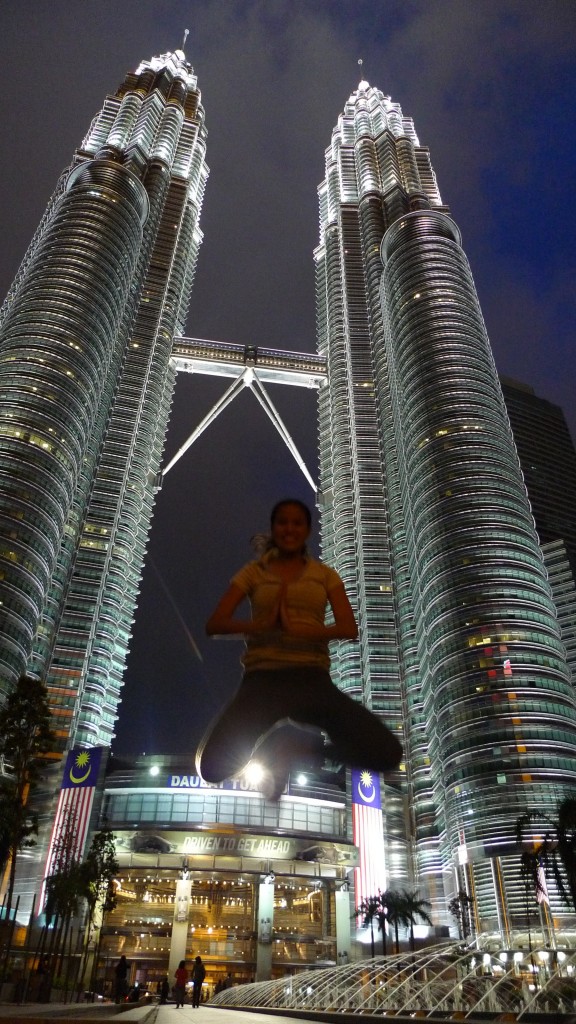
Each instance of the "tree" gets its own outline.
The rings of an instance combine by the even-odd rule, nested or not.
[[[382,938],[382,952],[385,957],[387,953],[387,937],[386,928],[389,923],[394,929],[396,954],[399,952],[399,932],[400,926],[410,928],[411,948],[414,949],[413,925],[417,917],[424,919],[427,923],[432,924],[426,910],[431,905],[428,901],[420,899],[417,893],[410,893],[405,890],[397,891],[389,889],[383,892],[379,890],[376,896],[369,897],[362,901],[355,913],[355,917],[362,917],[364,927],[370,926],[371,936],[372,956],[374,956],[374,941],[373,924],[376,919]]]
[[[386,929],[388,912],[386,903],[383,900],[383,895],[379,889],[377,900],[377,903],[375,916],[382,936],[382,952],[383,956],[387,956],[387,934]]]
[[[537,845],[531,850],[524,850],[520,857],[521,875],[528,895],[531,889],[538,901],[543,896],[547,896],[543,866],[542,845]]]
[[[402,893],[392,890],[387,890],[383,893],[379,893],[380,906],[385,909],[386,921],[391,924],[394,930],[395,942],[395,948],[397,955],[399,952],[399,927],[407,923],[405,911],[405,902]]]
[[[362,925],[365,927],[370,927],[371,941],[371,953],[372,959],[375,955],[374,932],[373,928],[374,920],[377,919],[379,911],[379,899],[375,896],[365,898],[360,903],[355,912],[355,918],[362,917]],[[385,932],[382,933],[385,937]]]
[[[86,906],[87,910],[84,949],[77,980],[80,987],[83,983],[90,951],[93,957],[92,964],[96,963],[102,917],[107,912],[115,908],[116,902],[113,880],[119,869],[115,853],[115,837],[107,827],[94,835],[89,851],[82,862],[77,855],[77,824],[75,810],[71,809],[62,822],[55,840],[51,873],[46,880],[46,897],[45,912],[47,924],[52,926],[50,953],[59,955],[59,975],[63,965],[68,935],[72,935],[71,925]],[[93,940],[98,932],[98,942]]]
[[[113,910],[116,905],[116,894],[114,879],[120,869],[116,857],[115,836],[106,825],[102,830],[94,835],[90,848],[82,866],[84,885],[84,893],[88,910],[85,947],[79,982],[82,986],[91,947],[93,969],[97,965],[101,934],[101,923],[105,914]]]
[[[69,808],[62,820],[54,842],[50,874],[46,879],[45,892],[46,896],[45,913],[47,925],[52,926],[50,952],[59,955],[58,976],[61,972],[64,953],[72,919],[77,916],[85,898],[85,882],[81,863],[76,854],[78,835],[76,815],[74,808]]]
[[[559,890],[567,903],[571,903],[576,911],[576,798],[571,797],[565,799],[559,803],[557,820],[555,824],[557,840],[557,855],[564,869],[567,882],[567,892],[565,887],[559,885]]]
[[[431,903],[427,900],[419,898],[418,893],[415,891],[402,890],[403,902],[403,911],[405,918],[405,922],[409,928],[410,932],[410,949],[414,953],[414,925],[417,918],[419,918],[427,924],[431,926],[433,923],[427,912],[432,907]]]
[[[37,820],[28,807],[29,797],[40,779],[45,755],[53,745],[53,735],[50,729],[50,716],[46,688],[39,680],[22,675],[0,711],[0,754],[6,766],[0,789],[0,817],[3,823],[1,832],[0,851],[4,857],[4,866],[10,860],[10,869],[7,889],[6,906],[8,913],[12,905],[15,879],[17,853],[21,848],[35,844],[32,835],[37,834]]]
[[[532,843],[532,848],[524,851],[521,858],[523,875],[531,877],[537,895],[543,891],[541,872],[548,878],[553,878],[561,898],[565,904],[576,910],[576,797],[567,797],[558,804],[556,819],[544,817],[537,812],[530,812],[517,819],[516,834],[518,842],[525,846],[527,841]],[[544,835],[535,836],[532,826],[535,822],[543,822],[546,830]]]
[[[378,928],[382,937],[382,957],[387,954],[386,930],[387,910],[385,906],[381,901],[379,892],[378,894],[378,905],[376,911],[376,920],[378,923]]]
[[[78,916],[85,894],[85,882],[83,866],[78,860],[72,860],[70,863],[56,871],[46,879],[46,897],[45,914],[48,925],[58,919],[63,927],[69,923],[72,917]]]
[[[448,907],[449,911],[457,923],[460,939],[465,940],[471,933],[471,912],[473,905],[473,899],[463,890],[459,890],[456,896],[449,902]]]
[[[82,867],[85,881],[84,890],[89,912],[88,921],[91,928],[97,908],[104,915],[115,908],[116,902],[114,879],[120,869],[116,857],[115,836],[106,825],[105,827],[94,835],[91,845]]]
[[[534,967],[531,921],[531,910],[530,897],[531,893],[539,900],[542,895],[546,894],[545,879],[538,849],[524,850],[520,858],[521,870],[521,875],[524,885],[526,924],[531,961]]]

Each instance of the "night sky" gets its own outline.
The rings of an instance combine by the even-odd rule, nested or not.
[[[182,0],[4,0],[0,12],[1,91],[0,230],[0,294],[5,295],[57,181],[105,98],[141,60],[181,47],[185,28],[190,30],[185,53],[196,70],[206,112],[209,177],[201,220],[204,235],[186,330],[189,336],[306,351],[316,348],[312,252],[318,241],[317,187],[324,175],[324,154],[339,113],[362,77],[391,96],[414,121],[421,145],[429,146],[440,190],[462,232],[499,371],[532,385],[540,395],[561,405],[576,437],[575,383],[576,261],[575,169],[576,5],[572,0],[210,0],[195,3]],[[235,569],[251,557],[249,537],[267,527],[269,507],[280,497],[295,495],[313,504],[313,492],[252,394],[246,389],[168,474],[157,502],[114,748],[115,754],[188,752],[239,679],[240,642],[206,640],[204,622]],[[167,462],[230,383],[224,378],[179,375],[166,450]],[[316,393],[276,385],[268,390],[312,473],[316,477]]]

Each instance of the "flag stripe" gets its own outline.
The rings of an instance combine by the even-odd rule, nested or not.
[[[373,896],[386,889],[386,877],[382,811],[373,807],[369,807],[353,803],[352,810],[353,840],[359,851],[359,865],[355,870],[355,902],[356,908],[366,899]]]
[[[550,902],[546,878],[542,863],[540,861],[538,868],[538,877],[539,887],[537,891],[537,902],[540,904],[545,903],[549,905]]]

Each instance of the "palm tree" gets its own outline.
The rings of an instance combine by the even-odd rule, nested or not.
[[[388,908],[383,894],[378,890],[376,917],[382,937],[382,955],[387,956],[387,937],[386,928],[388,917]]]
[[[449,902],[448,907],[451,914],[457,923],[460,939],[465,940],[471,933],[470,913],[473,905],[473,899],[463,890],[459,890],[456,896]]]
[[[524,850],[521,856],[521,875],[524,885],[526,924],[530,957],[533,969],[534,965],[531,920],[531,908],[530,895],[532,890],[538,900],[546,891],[543,881],[543,870],[538,848],[530,851]]]
[[[361,917],[363,926],[371,928],[371,956],[375,956],[375,950],[373,924],[376,919],[382,938],[382,952],[385,957],[387,953],[387,938],[386,927],[388,923],[394,927],[395,949],[399,954],[399,927],[406,927],[410,929],[410,948],[414,951],[414,933],[413,928],[416,918],[420,918],[432,926],[432,922],[426,910],[432,906],[427,900],[420,899],[417,892],[388,890],[383,892],[379,890],[377,896],[368,897],[361,902],[355,912],[356,918]]]
[[[545,859],[552,855],[548,843],[542,843],[534,846],[533,850],[524,850],[520,857],[521,874],[527,893],[531,890],[538,900],[543,896],[547,896],[547,891],[545,883],[545,875],[543,867]]]
[[[522,856],[523,876],[531,878],[537,894],[542,891],[542,881],[538,874],[543,871],[546,878],[553,877],[561,898],[566,905],[576,909],[576,797],[567,797],[558,804],[556,819],[547,818],[534,811],[521,816],[517,821],[516,830],[517,841],[524,846],[528,838],[532,843],[532,850],[525,850]],[[536,821],[542,821],[546,829],[544,836],[535,837],[533,830],[529,828]]]
[[[370,927],[371,943],[371,957],[374,958],[375,954],[374,932],[373,928],[374,920],[378,919],[379,905],[377,896],[368,897],[361,901],[356,910],[354,916],[357,918],[361,917],[363,927]]]
[[[410,932],[410,949],[414,953],[414,926],[416,918],[419,918],[431,927],[433,923],[427,912],[432,907],[431,903],[427,900],[419,898],[417,891],[402,890],[402,894],[404,904],[403,909],[405,917],[405,922],[409,928]]]
[[[563,866],[567,881],[568,888],[572,905],[576,911],[576,798],[569,797],[560,802],[558,809],[558,818],[556,823],[558,856]],[[564,891],[559,887],[561,892]]]
[[[394,929],[396,954],[399,954],[399,927],[406,924],[407,920],[405,912],[405,902],[402,893],[391,890],[387,890],[383,893],[379,893],[379,898],[381,906],[385,909],[386,920],[392,925]]]

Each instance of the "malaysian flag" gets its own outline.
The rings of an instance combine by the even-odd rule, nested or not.
[[[66,854],[70,861],[79,861],[82,857],[85,847],[103,747],[89,748],[76,748],[70,751],[67,756],[56,814],[52,830],[46,864],[45,879],[58,870],[58,861],[63,832],[67,833]],[[45,900],[45,882],[42,888],[40,907],[43,908]]]
[[[385,891],[387,887],[386,882],[385,859],[379,776],[367,770],[352,769],[352,809],[353,841],[359,851],[359,865],[355,870],[355,904],[356,908],[366,899],[377,895],[379,891]]]
[[[536,895],[538,904],[545,904],[549,905],[550,901],[545,873],[542,858],[539,858],[538,862],[537,877],[538,881]]]

